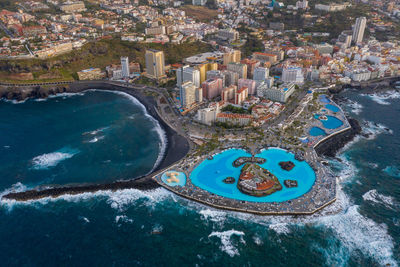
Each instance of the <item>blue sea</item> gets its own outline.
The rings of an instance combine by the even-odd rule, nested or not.
[[[219,210],[183,199],[161,188],[146,193],[133,189],[114,192],[108,191],[19,203],[2,200],[0,204],[0,260],[2,266],[299,266],[395,266],[400,264],[400,93],[394,92],[367,95],[350,89],[341,95],[346,97],[343,107],[350,115],[360,120],[368,137],[358,137],[329,161],[339,181],[338,201],[320,214],[309,217],[265,217]],[[91,91],[81,94],[67,94],[44,100],[29,100],[22,103],[0,101],[0,191],[2,195],[12,190],[22,190],[41,185],[112,181],[146,174],[154,168],[165,146],[162,132],[157,123],[149,117],[139,103],[127,95],[98,91]]]

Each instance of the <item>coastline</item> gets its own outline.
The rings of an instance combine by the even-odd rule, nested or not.
[[[67,194],[79,194],[87,192],[94,192],[104,190],[118,190],[132,188],[143,190],[150,190],[162,186],[153,178],[184,158],[187,154],[189,150],[189,141],[183,136],[179,134],[166,123],[158,114],[156,101],[153,97],[144,95],[143,87],[134,85],[122,84],[106,81],[83,81],[60,86],[55,88],[43,88],[39,87],[29,88],[24,88],[19,91],[15,88],[9,88],[9,91],[0,90],[0,97],[21,101],[30,98],[44,98],[50,95],[61,93],[78,93],[90,90],[104,90],[125,93],[133,97],[142,104],[149,115],[159,123],[165,134],[167,140],[165,152],[162,157],[159,164],[147,175],[125,180],[102,184],[88,184],[57,186],[50,188],[42,188],[38,187],[24,192],[15,192],[4,195],[3,198],[20,201],[24,201],[49,197],[56,197]],[[320,143],[315,149],[318,155],[332,156],[348,142],[352,140],[359,132],[360,128],[357,121],[353,120],[350,129],[334,135]],[[318,208],[303,214],[310,214],[315,212],[321,208]],[[273,213],[255,212],[261,215],[270,215]],[[298,214],[302,213],[291,213],[283,212],[279,215]],[[246,208],[245,212],[250,212]]]
[[[128,87],[104,81],[90,81],[88,82],[79,82],[68,85],[55,88],[42,88],[38,87],[32,88],[25,88],[18,90],[15,88],[9,88],[9,90],[0,90],[0,98],[5,98],[11,100],[22,101],[31,98],[46,98],[51,95],[62,93],[78,93],[90,90],[104,90],[116,92],[123,92],[133,97],[142,104],[147,113],[158,122],[165,134],[166,142],[164,152],[159,160],[159,164],[155,166],[151,173],[144,176],[130,178],[126,180],[121,180],[109,183],[95,184],[66,185],[43,189],[39,187],[29,190],[21,192],[15,192],[6,194],[1,198],[20,201],[24,201],[49,197],[56,197],[67,194],[79,194],[87,192],[94,192],[104,190],[118,190],[132,188],[143,190],[150,190],[160,187],[152,178],[154,175],[185,157],[188,152],[190,147],[187,139],[178,133],[173,129],[158,115],[157,108],[157,104],[154,98],[144,95],[140,89]]]

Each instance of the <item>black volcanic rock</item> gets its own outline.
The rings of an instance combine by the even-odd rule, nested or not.
[[[284,170],[288,171],[292,170],[295,166],[296,165],[292,162],[290,161],[287,161],[283,162],[279,162],[280,167]]]

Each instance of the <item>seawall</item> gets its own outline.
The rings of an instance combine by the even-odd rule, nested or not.
[[[318,155],[321,156],[335,157],[336,152],[342,148],[349,142],[353,140],[356,135],[360,134],[362,129],[357,120],[350,118],[348,118],[351,128],[333,135],[326,139],[321,142],[316,146],[314,148]]]
[[[116,190],[132,188],[143,190],[148,190],[160,187],[152,178],[156,173],[170,166],[185,157],[190,148],[188,141],[185,137],[179,134],[166,123],[157,113],[157,104],[153,97],[145,95],[143,89],[125,86],[105,81],[87,81],[72,83],[66,86],[63,85],[56,90],[53,88],[44,90],[40,87],[30,88],[23,88],[19,89],[10,87],[8,91],[6,90],[0,91],[0,97],[5,97],[8,99],[23,100],[27,98],[46,97],[50,95],[64,92],[77,93],[91,89],[95,89],[124,92],[136,98],[145,108],[150,115],[157,120],[165,133],[167,141],[165,153],[158,166],[154,169],[153,173],[143,177],[136,177],[134,173],[129,180],[117,181],[111,183],[95,184],[86,184],[58,186],[43,189],[37,188],[23,192],[8,193],[2,198],[23,201],[48,197],[56,197],[66,194],[78,194],[88,192],[94,192],[102,190]]]

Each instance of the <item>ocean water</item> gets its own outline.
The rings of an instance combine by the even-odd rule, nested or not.
[[[114,192],[102,192],[22,203],[2,200],[0,210],[0,257],[3,266],[72,266],[111,266],[285,266],[399,266],[400,222],[400,127],[398,119],[400,115],[400,99],[393,94],[385,95],[361,95],[356,90],[343,93],[347,98],[344,104],[344,109],[363,123],[364,131],[370,133],[368,138],[360,137],[343,149],[336,158],[329,160],[339,180],[340,188],[337,202],[323,212],[322,216],[300,217],[265,217],[218,210],[183,199],[162,188],[147,192],[135,190],[125,190]],[[67,163],[87,153],[83,145],[70,145],[69,136],[82,136],[82,131],[91,131],[108,126],[113,123],[101,123],[111,116],[125,120],[125,111],[130,108],[140,110],[138,106],[120,96],[107,93],[95,92],[79,96],[50,99],[37,106],[28,101],[22,104],[0,103],[0,136],[2,147],[15,145],[30,137],[18,129],[27,127],[11,117],[19,113],[19,118],[29,117],[28,122],[37,120],[37,114],[46,115],[53,119],[53,130],[68,139],[53,146],[47,145],[48,137],[40,139],[42,150],[38,148],[32,154],[28,145],[17,155],[5,157],[2,149],[1,182],[3,194],[13,187],[18,190],[46,182],[46,177],[40,179],[29,173],[37,171],[57,174],[53,181],[62,183],[84,181],[87,175],[79,175],[79,166],[97,164],[90,154],[75,163],[77,171]],[[74,103],[82,108],[88,105],[93,107],[71,121],[72,111],[65,114],[63,120],[67,126],[58,131],[60,116],[49,112],[59,106],[70,110]],[[122,150],[130,143],[139,138],[137,134],[121,131],[106,136],[95,144],[112,137]],[[134,165],[146,172],[151,169],[157,159],[160,139],[154,134],[153,162],[135,161]],[[87,116],[99,123],[76,132],[71,130],[67,136],[66,129],[77,124],[87,125]],[[94,168],[90,179],[102,181],[114,178]],[[110,140],[109,148],[93,154],[97,157],[106,158],[113,146]],[[120,165],[118,170],[110,168],[109,172],[118,172],[121,179],[129,166]],[[35,157],[55,152],[52,162]],[[32,128],[45,135],[46,126]],[[26,168],[25,176],[17,175],[20,168]],[[12,144],[10,134],[16,132],[11,135],[20,138]],[[341,212],[331,215],[330,211],[341,208]],[[61,167],[71,175],[58,171]],[[40,106],[46,102],[53,107]],[[89,117],[92,112],[101,115]],[[149,124],[150,133],[154,124]],[[43,166],[36,171],[35,166]],[[140,142],[142,146],[150,143]],[[61,150],[66,147],[72,150]]]

